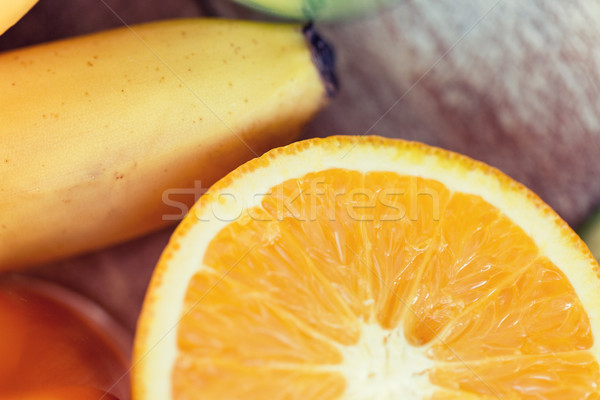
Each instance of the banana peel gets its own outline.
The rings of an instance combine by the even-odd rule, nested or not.
[[[142,24],[59,41],[0,54],[0,211],[0,270],[13,269],[51,261],[124,241],[175,222],[207,187],[237,166],[271,148],[289,143],[297,138],[302,128],[327,102],[335,87],[332,52],[310,27],[304,30],[298,25],[210,19],[185,19]]]

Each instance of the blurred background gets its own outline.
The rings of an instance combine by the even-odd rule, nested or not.
[[[539,0],[398,0],[369,14],[342,20],[317,22],[317,29],[336,47],[341,88],[336,98],[307,128],[304,138],[337,134],[373,134],[414,140],[460,152],[495,166],[533,190],[559,213],[572,227],[577,228],[600,202],[600,5],[588,0],[565,0],[558,2]],[[274,16],[266,16],[227,0],[70,0],[41,0],[24,18],[0,38],[0,51],[119,26],[167,18],[204,16],[275,20]],[[133,333],[145,290],[155,264],[173,229],[169,229],[99,252],[31,270],[25,273],[52,280],[83,294],[102,306]]]

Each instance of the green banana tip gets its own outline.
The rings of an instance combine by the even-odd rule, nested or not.
[[[311,49],[314,63],[322,78],[328,96],[332,97],[337,93],[339,86],[335,71],[336,61],[335,52],[332,46],[319,35],[312,22],[311,22],[303,27],[302,31]]]

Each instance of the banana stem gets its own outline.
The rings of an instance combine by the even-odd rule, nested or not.
[[[315,28],[312,22],[304,26],[302,31],[310,47],[312,55],[313,61],[320,74],[328,95],[329,97],[333,97],[338,92],[339,86],[335,70],[336,59],[334,49],[331,44],[330,44],[321,37]]]

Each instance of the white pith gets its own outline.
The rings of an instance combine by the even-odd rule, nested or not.
[[[343,400],[392,400],[397,399],[418,400],[427,398],[433,394],[435,388],[428,380],[428,370],[434,366],[434,362],[426,357],[423,349],[414,347],[408,344],[401,329],[385,330],[376,324],[368,324],[363,326],[359,343],[353,346],[341,347],[344,363],[332,369],[343,374],[346,379],[346,390]]]
[[[297,178],[312,172],[333,168],[342,168],[361,172],[387,171],[437,180],[453,191],[478,195],[499,209],[530,236],[545,255],[566,274],[587,312],[594,337],[600,329],[600,308],[597,304],[600,282],[592,267],[593,261],[575,249],[561,233],[556,221],[539,208],[519,190],[506,187],[497,177],[417,148],[404,152],[393,146],[383,147],[361,142],[355,149],[352,143],[344,143],[337,147],[309,147],[292,154],[280,154],[269,163],[234,181],[223,192],[236,194],[236,198],[226,196],[206,207],[194,209],[187,218],[199,219],[184,236],[178,236],[179,248],[168,262],[173,268],[166,268],[159,284],[154,287],[154,298],[159,298],[146,313],[152,313],[152,320],[161,322],[151,324],[142,346],[147,351],[142,362],[140,379],[145,385],[145,399],[171,399],[171,372],[178,352],[176,344],[176,326],[183,312],[182,307],[187,285],[192,276],[202,267],[200,263],[211,239],[224,227],[239,216],[241,210],[259,205],[262,197],[255,194],[265,193],[272,187],[288,179]],[[432,365],[421,352],[405,343],[401,334],[395,335],[387,347],[382,345],[385,332],[378,327],[365,326],[360,344],[342,350],[345,362],[338,368],[347,378],[347,390],[344,399],[352,400],[397,398],[424,399],[433,389],[425,374],[418,374]],[[406,365],[399,364],[388,369],[383,361],[387,355],[393,354],[406,360]],[[600,360],[600,350],[595,340],[591,351]],[[365,378],[369,383],[359,390],[356,386]],[[378,376],[369,379],[371,371]]]

